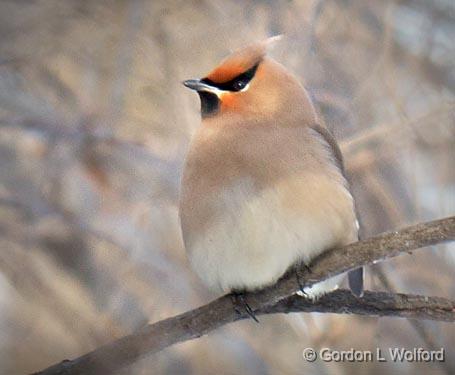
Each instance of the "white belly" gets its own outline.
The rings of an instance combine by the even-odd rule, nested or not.
[[[273,283],[286,272],[288,268],[301,260],[307,264],[318,254],[338,244],[354,241],[356,233],[354,212],[352,198],[346,188],[340,184],[321,185],[315,179],[316,187],[309,178],[304,181],[300,178],[295,181],[288,180],[269,189],[253,193],[252,185],[244,180],[215,197],[213,202],[221,214],[202,235],[192,239],[190,244],[186,244],[192,266],[202,279],[210,288],[227,292],[232,290],[257,289]],[[314,295],[334,287],[338,280],[331,280],[323,285],[313,287]],[[292,197],[287,196],[285,205],[283,201],[283,194],[295,193],[295,205]]]

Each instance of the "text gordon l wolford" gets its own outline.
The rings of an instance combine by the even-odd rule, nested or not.
[[[339,350],[328,348],[321,348],[319,351],[312,348],[307,348],[303,350],[303,358],[311,363],[319,359],[325,362],[371,362],[375,361],[380,362],[445,362],[445,352],[444,348],[437,350],[429,350],[419,347],[410,349],[404,348],[376,348],[376,350],[360,350],[352,348],[345,350]]]

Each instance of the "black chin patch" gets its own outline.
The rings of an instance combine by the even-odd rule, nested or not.
[[[200,98],[201,104],[201,113],[202,117],[206,117],[211,116],[217,113],[219,109],[220,103],[219,98],[213,93],[212,93],[205,91],[199,91],[198,93]]]

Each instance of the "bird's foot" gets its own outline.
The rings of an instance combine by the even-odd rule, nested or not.
[[[308,273],[312,273],[311,269],[307,264],[302,262],[302,263],[296,265],[294,269],[297,282],[300,292],[303,296],[308,296],[308,294],[305,290],[304,288],[305,288],[302,276],[300,270],[301,267],[304,266]]]
[[[311,268],[308,264],[304,263],[303,264],[303,265],[309,274],[313,273],[312,272],[312,269]]]
[[[247,302],[245,298],[245,296],[243,292],[232,292],[231,295],[231,299],[235,312],[239,315],[243,315],[244,312],[246,312],[248,316],[252,318],[255,322],[259,323],[259,321],[256,316],[254,312]]]

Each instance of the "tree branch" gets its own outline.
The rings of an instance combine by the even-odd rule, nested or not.
[[[445,298],[391,293],[366,291],[363,297],[359,299],[353,295],[350,291],[340,289],[325,295],[314,301],[295,295],[286,298],[274,305],[258,311],[258,315],[263,314],[306,312],[333,313],[342,314],[353,314],[371,316],[389,316],[416,319],[422,319],[451,322],[455,322],[455,301],[449,300]]]
[[[142,330],[101,347],[74,360],[66,360],[35,374],[46,375],[107,374],[133,363],[143,356],[154,353],[174,344],[199,337],[225,324],[246,318],[247,314],[239,314],[234,311],[230,296],[226,295],[203,306],[171,318],[146,326]],[[274,285],[257,292],[246,294],[245,298],[252,309],[258,314],[285,312],[315,311],[322,312],[349,313],[378,316],[383,315],[447,321],[455,321],[455,302],[443,298],[374,292],[366,292],[364,298],[358,299],[343,290],[335,291],[313,302],[294,295],[299,288],[294,272],[289,272]],[[340,273],[423,247],[449,241],[455,240],[455,216],[448,218],[412,226],[397,232],[387,233],[340,248],[325,252],[311,264],[311,271],[304,266],[299,272],[305,281],[304,285],[309,286]]]

